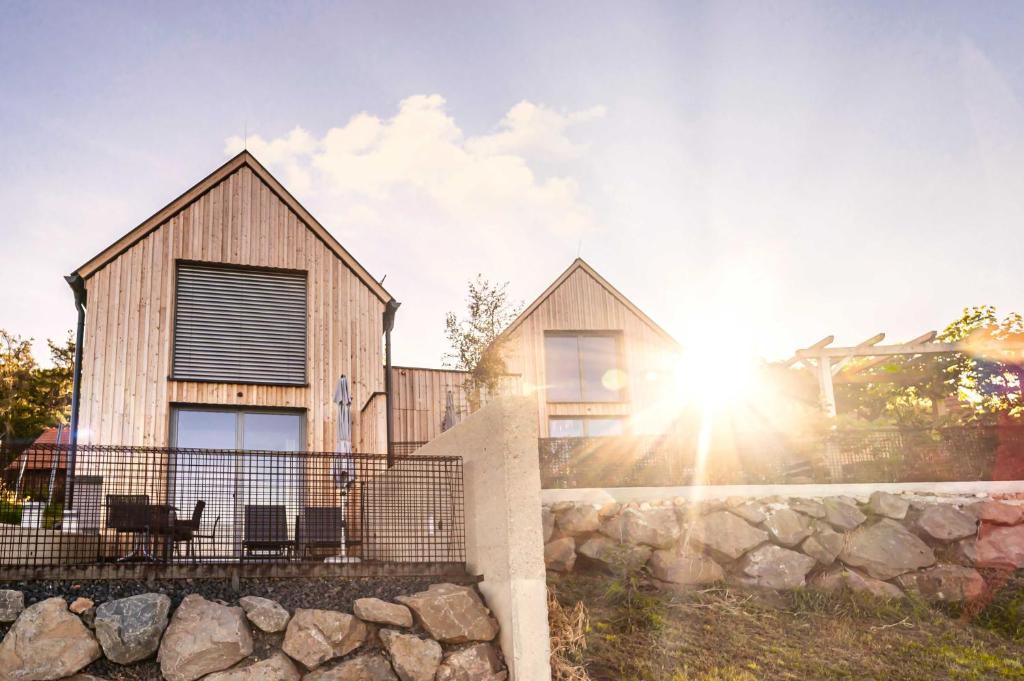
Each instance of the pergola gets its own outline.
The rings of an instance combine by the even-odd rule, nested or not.
[[[822,409],[830,417],[836,417],[836,406],[834,390],[834,383],[854,383],[908,381],[917,377],[898,377],[866,373],[870,369],[883,363],[891,356],[917,356],[933,354],[1003,352],[1017,353],[1019,357],[1024,357],[1024,342],[1017,340],[979,343],[970,341],[948,342],[936,342],[937,331],[930,331],[904,343],[880,345],[885,338],[885,333],[879,333],[854,346],[842,347],[833,347],[834,336],[830,335],[806,348],[797,350],[793,356],[781,364],[786,367],[802,364],[816,371],[819,389],[819,398]],[[869,358],[868,362],[853,362],[859,358]]]

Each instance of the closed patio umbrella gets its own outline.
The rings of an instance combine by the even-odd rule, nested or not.
[[[352,438],[351,396],[347,377],[343,375],[338,381],[333,398],[338,408],[335,447],[336,452],[348,454],[353,453]],[[353,484],[356,476],[355,463],[351,457],[337,457],[334,462],[332,473],[339,488],[345,490]]]
[[[443,432],[455,426],[458,421],[452,391],[448,390],[446,398],[446,406],[441,428]]]

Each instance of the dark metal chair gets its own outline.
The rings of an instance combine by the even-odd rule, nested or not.
[[[345,538],[345,529],[344,510],[339,507],[305,507],[302,514],[296,518],[296,542],[301,557],[308,557],[313,550],[322,549],[334,549],[340,552]]]
[[[173,539],[176,551],[181,543],[186,543],[186,556],[196,563],[196,554],[194,546],[196,540],[208,539],[211,545],[215,540],[217,528],[221,516],[216,517],[209,533],[205,534],[200,533],[202,517],[206,504],[204,500],[197,500],[190,520],[177,520],[173,529]]]
[[[259,557],[289,557],[295,544],[288,537],[286,509],[285,505],[246,505],[244,511],[245,516],[244,537],[242,545],[244,558]]]

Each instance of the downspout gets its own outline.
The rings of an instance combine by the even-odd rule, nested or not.
[[[79,426],[80,398],[83,345],[85,320],[86,291],[83,280],[77,273],[64,277],[74,293],[75,306],[77,311],[77,323],[76,328],[70,425],[70,446],[66,463],[65,508],[70,507],[75,465]],[[60,443],[58,441],[58,457]]]
[[[393,408],[392,361],[392,349],[391,334],[394,324],[395,315],[401,303],[391,299],[387,303],[383,319],[385,338],[385,385],[386,407],[386,437],[387,467],[390,468],[394,463],[394,439]]]

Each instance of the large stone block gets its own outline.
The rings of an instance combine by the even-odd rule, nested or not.
[[[384,628],[380,633],[380,639],[391,660],[392,665],[401,681],[433,681],[442,657],[442,648],[436,641]]]
[[[930,547],[896,521],[885,519],[873,525],[860,528],[845,536],[844,546],[838,557],[849,566],[862,568],[876,579],[887,580],[907,572],[930,566],[935,563],[935,555]]]
[[[338,665],[328,669],[316,670],[303,677],[303,681],[399,681],[387,660],[379,654],[371,653],[361,655],[345,661]]]
[[[211,674],[205,677],[202,681],[299,681],[301,676],[299,671],[288,657],[278,651],[267,659],[249,665]]]
[[[980,573],[972,568],[955,565],[938,565],[924,570],[902,575],[896,579],[907,591],[916,592],[928,599],[949,602],[972,601],[978,599],[985,593],[986,584]]]
[[[401,596],[396,599],[411,609],[430,636],[443,643],[463,643],[475,641],[492,641],[498,632],[498,626],[487,607],[483,603],[473,588],[451,584],[433,584],[426,591],[407,596]]]
[[[507,672],[503,670],[498,656],[493,646],[482,643],[453,651],[448,653],[437,672],[436,681],[507,681]]]
[[[209,601],[197,594],[190,594],[184,598],[172,617],[161,641],[157,658],[164,678],[168,681],[192,681],[208,674],[224,670],[248,656],[253,650],[253,640],[242,608],[222,605]]]
[[[917,521],[918,527],[929,536],[939,541],[951,542],[975,535],[977,531],[977,520],[972,516],[967,514],[948,504],[938,504],[926,508],[921,514]]]
[[[650,567],[652,575],[657,579],[666,582],[683,585],[695,585],[713,583],[724,579],[723,569],[710,557],[700,553],[684,550],[669,549],[655,551],[650,560]]]
[[[741,568],[744,574],[751,578],[756,586],[772,589],[791,590],[804,586],[807,573],[816,565],[816,559],[807,555],[771,544],[765,544],[746,554],[741,562]]]
[[[256,596],[245,596],[239,599],[239,604],[245,612],[248,619],[262,631],[270,633],[276,633],[284,630],[290,618],[288,611],[274,600]]]
[[[768,540],[768,534],[764,531],[753,527],[734,514],[724,511],[717,511],[697,519],[690,527],[690,538],[714,552],[729,559],[737,559],[745,553]]]
[[[1024,524],[1013,526],[990,526],[984,527],[975,545],[976,563],[978,567],[986,567],[1011,569],[1024,567]]]
[[[157,652],[164,631],[167,626],[171,603],[170,598],[164,594],[148,593],[102,603],[96,610],[94,621],[96,635],[107,658],[120,664],[128,664],[148,658]]]
[[[781,508],[769,512],[764,522],[764,526],[774,541],[779,544],[786,547],[792,547],[797,545],[812,534],[810,521],[806,516],[788,508]]]
[[[905,518],[910,505],[908,501],[898,496],[882,491],[876,491],[871,494],[868,504],[868,508],[871,513],[897,520],[901,520]]]
[[[73,675],[101,656],[101,649],[92,634],[78,618],[68,611],[67,604],[63,598],[54,597],[35,604],[24,610],[10,629],[0,645],[0,677],[5,681],[49,681]]]
[[[568,572],[572,570],[576,562],[575,541],[572,537],[563,537],[552,541],[544,546],[544,559],[546,568],[558,572]]]
[[[350,614],[330,610],[312,609],[297,609],[288,624],[282,646],[282,650],[293,659],[312,669],[333,658],[344,656],[358,648],[366,640],[367,628],[363,622]]]
[[[413,617],[411,612],[406,606],[387,602],[377,598],[361,598],[354,601],[353,612],[362,621],[407,628],[413,626]]]

